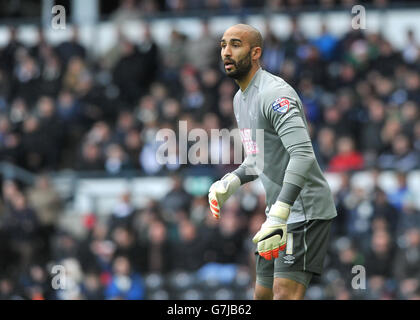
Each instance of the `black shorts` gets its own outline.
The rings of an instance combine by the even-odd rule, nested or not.
[[[256,250],[256,269],[257,281],[264,283],[270,283],[277,273],[284,275],[285,272],[290,272],[295,271],[309,273],[317,275],[322,275],[324,262],[329,244],[329,238],[332,219],[326,220],[320,220],[318,219],[288,224],[287,229],[287,242],[285,251],[279,251],[279,257],[271,260],[267,260],[258,255]]]

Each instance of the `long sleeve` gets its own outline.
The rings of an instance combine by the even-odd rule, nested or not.
[[[282,189],[277,199],[292,205],[298,196],[305,183],[309,171],[316,162],[315,156],[307,128],[306,128],[303,116],[298,105],[300,100],[295,92],[285,91],[280,88],[267,93],[268,98],[264,103],[263,114],[271,124],[274,130],[280,138],[284,146],[290,157],[288,164],[285,171]]]
[[[258,176],[256,172],[254,167],[255,165],[252,157],[248,156],[244,159],[243,163],[242,163],[237,169],[233,171],[233,174],[237,175],[241,181],[241,185],[253,181],[258,178]]]

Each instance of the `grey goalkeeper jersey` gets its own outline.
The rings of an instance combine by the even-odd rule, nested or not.
[[[337,215],[332,195],[328,184],[314,156],[301,101],[294,89],[282,79],[260,68],[256,73],[244,92],[239,89],[234,98],[234,111],[240,132],[242,142],[247,156],[241,165],[235,172],[240,178],[242,183],[254,180],[256,176],[260,178],[266,193],[266,215],[280,194],[284,181],[302,188],[292,207],[287,224],[291,223],[314,219],[331,219]],[[306,153],[301,152],[305,147]]]

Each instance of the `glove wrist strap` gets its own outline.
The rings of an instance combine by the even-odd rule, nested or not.
[[[238,188],[240,187],[241,183],[241,182],[238,176],[232,173],[228,173],[224,176],[223,176],[221,180],[225,180],[228,181],[228,192],[229,196],[234,193],[235,193]]]
[[[280,201],[276,201],[272,206],[270,210],[268,215],[268,219],[272,221],[277,223],[284,224],[286,223],[290,213],[290,205]]]
[[[270,225],[286,224],[287,220],[285,220],[275,216],[268,216],[268,219],[267,220]]]

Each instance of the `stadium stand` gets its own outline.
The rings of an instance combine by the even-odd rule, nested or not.
[[[121,32],[115,45],[98,59],[80,42],[77,26],[69,40],[53,45],[45,37],[40,27],[36,45],[28,46],[20,41],[17,27],[8,27],[9,39],[0,50],[0,167],[2,182],[0,209],[0,299],[251,299],[254,276],[252,237],[264,220],[264,197],[258,182],[243,187],[239,193],[225,204],[220,222],[216,222],[208,212],[207,191],[213,181],[232,169],[232,165],[159,164],[155,157],[159,144],[155,138],[159,129],[170,128],[177,132],[180,120],[188,121],[188,131],[195,129],[235,128],[232,106],[236,85],[224,76],[219,62],[218,39],[203,19],[200,39],[191,39],[174,27],[166,45],[158,44],[147,28],[142,41],[135,42]],[[304,104],[316,156],[334,193],[338,214],[334,224],[324,276],[314,278],[306,299],[420,299],[420,293],[420,104],[420,42],[415,29],[407,29],[403,47],[397,47],[380,33],[350,30],[338,38],[324,24],[318,37],[308,37],[301,30],[298,18],[292,18],[289,35],[280,39],[267,24],[263,62],[264,68],[282,77],[297,89]],[[143,18],[140,13],[179,12],[202,9],[196,1],[123,1],[110,17],[118,22],[130,18]],[[352,289],[352,268],[356,265],[366,266],[368,287],[364,290]],[[51,271],[54,265],[62,265],[67,269],[66,290],[54,290],[50,285],[55,275]],[[299,8],[304,1],[265,1],[265,8],[288,6]],[[232,10],[257,6],[261,1],[232,1]],[[207,1],[208,5],[228,9],[224,1]],[[338,1],[319,1],[327,9]],[[387,5],[387,1],[366,2],[378,6]],[[210,145],[211,156],[218,146]]]

